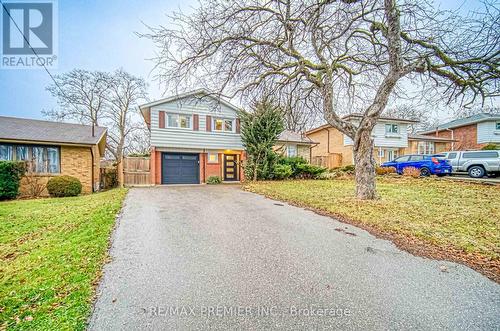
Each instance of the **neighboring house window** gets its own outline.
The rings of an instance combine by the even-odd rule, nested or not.
[[[0,160],[2,160],[6,161],[12,160],[12,146],[10,145],[0,145]]]
[[[423,141],[419,141],[418,144],[418,154],[434,154],[435,148],[434,149],[434,144],[433,142]]]
[[[383,158],[385,154],[385,150],[380,148],[379,148],[378,152],[378,156],[382,158]]]
[[[296,157],[297,155],[297,145],[288,145],[287,148],[287,156],[290,157]]]
[[[48,172],[51,173],[59,173],[60,171],[59,164],[60,166],[59,155],[59,149],[55,147],[47,147],[46,149],[47,157],[48,165],[47,163]]]
[[[26,161],[29,159],[28,152],[28,146],[16,146],[16,160],[22,161]]]
[[[389,150],[388,153],[388,161],[393,161],[396,157],[397,159],[398,153],[398,151],[396,150]]]
[[[385,124],[385,131],[386,133],[397,134],[399,133],[399,126],[396,124]]]
[[[218,163],[218,153],[208,153],[208,163]]]
[[[173,128],[191,128],[191,116],[189,115],[175,114],[167,114],[167,126]]]
[[[47,173],[46,156],[44,152],[44,148],[42,147],[33,147],[32,150],[32,168],[34,172],[39,173]]]
[[[500,122],[496,122],[496,130],[500,130]]]
[[[233,127],[234,127],[233,123],[234,121],[233,119],[215,118],[213,121],[213,123],[214,131],[227,132],[233,132]]]
[[[31,161],[31,168],[33,172],[40,173],[60,173],[60,151],[59,147],[52,146],[39,146],[17,145],[0,145],[0,160],[8,160]]]

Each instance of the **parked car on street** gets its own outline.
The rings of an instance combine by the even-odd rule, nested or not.
[[[439,159],[446,159],[451,164],[454,173],[468,173],[469,176],[473,178],[480,178],[486,175],[494,177],[500,175],[500,151],[490,150],[481,150],[477,151],[453,151],[441,153],[438,155],[434,155]]]
[[[407,155],[401,156],[391,161],[381,164],[382,167],[392,167],[396,168],[396,172],[399,174],[403,173],[404,168],[411,167],[415,168],[420,169],[421,176],[425,176],[434,175],[440,176],[451,175],[452,170],[451,166],[446,159],[442,158],[435,157],[430,155],[415,154],[413,155]]]

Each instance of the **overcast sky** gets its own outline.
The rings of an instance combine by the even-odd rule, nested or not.
[[[173,0],[169,1],[149,0],[105,0],[59,0],[58,5],[59,29],[58,33],[59,47],[58,57],[59,61],[58,68],[50,70],[53,74],[59,74],[78,68],[93,70],[112,71],[121,67],[132,74],[145,78],[149,85],[149,95],[152,100],[161,97],[162,92],[153,78],[153,62],[148,60],[154,55],[155,49],[150,40],[138,38],[135,32],[147,32],[143,22],[151,26],[168,25],[169,21],[166,15],[179,8],[186,12],[198,2],[194,0]],[[56,100],[44,89],[52,82],[45,70],[6,70],[0,68],[0,115],[30,118],[43,118],[41,111],[57,107]],[[464,12],[473,8],[480,3],[475,0],[438,0],[444,8],[461,8]],[[444,114],[440,116],[446,118],[450,114]]]

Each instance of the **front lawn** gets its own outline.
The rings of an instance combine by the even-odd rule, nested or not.
[[[100,277],[101,269],[106,258],[110,234],[126,193],[123,188],[105,192],[77,197],[0,202],[0,329],[75,330],[83,330],[90,312],[95,285]]]
[[[294,204],[311,208],[364,228],[379,236],[393,240],[399,246],[415,254],[463,262],[495,280],[500,281],[500,187],[425,178],[388,177],[377,179],[377,186],[381,199],[373,201],[361,201],[354,198],[354,179],[259,182],[246,185],[246,189],[275,199],[288,201]]]

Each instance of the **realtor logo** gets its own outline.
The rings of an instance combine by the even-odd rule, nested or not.
[[[55,2],[46,0],[37,2],[35,1],[26,2],[16,1],[4,1],[2,8],[2,55],[1,64],[2,68],[38,68],[49,67],[54,68],[57,58],[55,37],[56,27]]]

